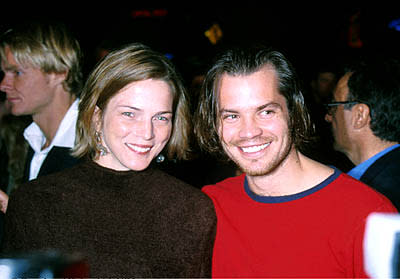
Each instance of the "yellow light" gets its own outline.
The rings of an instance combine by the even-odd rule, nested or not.
[[[210,29],[209,29],[204,33],[207,38],[208,38],[211,43],[215,45],[222,37],[223,35],[222,31],[219,25],[217,24],[213,24]]]

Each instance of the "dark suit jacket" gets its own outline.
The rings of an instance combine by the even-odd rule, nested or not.
[[[42,165],[38,174],[38,177],[54,173],[73,166],[80,162],[80,159],[72,156],[70,154],[71,149],[70,148],[54,146],[50,151],[46,157]],[[24,175],[24,182],[29,181],[30,164],[34,153],[33,148],[29,147],[26,163]]]
[[[400,210],[400,146],[391,151],[386,154],[373,163],[365,172],[360,179],[363,182],[371,186],[383,194],[390,199],[395,206]]]

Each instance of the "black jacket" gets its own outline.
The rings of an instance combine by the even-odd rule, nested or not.
[[[363,182],[371,186],[383,194],[390,199],[395,206],[400,210],[400,147],[389,152],[380,158],[371,165],[362,176],[360,179]]]
[[[80,162],[80,159],[72,156],[70,154],[71,149],[66,147],[62,147],[54,146],[47,155],[42,165],[38,174],[38,177],[54,173],[73,166]],[[34,150],[30,147],[29,148],[25,168],[23,181],[26,182],[29,180],[30,166],[32,158],[34,154]]]

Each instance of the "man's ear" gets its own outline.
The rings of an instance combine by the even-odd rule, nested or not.
[[[352,111],[352,117],[353,115],[352,123],[354,128],[357,129],[361,129],[367,126],[368,128],[370,121],[370,110],[368,105],[364,104],[360,103],[362,104],[357,104],[353,106]]]
[[[61,86],[66,79],[68,74],[68,71],[64,71],[66,72],[58,73],[53,73],[49,74],[49,77],[52,83],[57,85],[61,84]]]

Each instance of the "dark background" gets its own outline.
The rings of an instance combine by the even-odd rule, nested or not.
[[[69,25],[79,38],[85,55],[85,71],[89,72],[96,61],[96,48],[105,42],[110,48],[126,42],[138,41],[145,43],[163,52],[171,54],[184,75],[190,76],[193,70],[206,66],[217,51],[231,45],[251,43],[262,43],[276,47],[285,52],[297,68],[299,73],[305,77],[311,71],[315,64],[326,59],[339,60],[354,53],[364,52],[375,53],[382,52],[397,55],[400,48],[400,32],[388,27],[390,22],[400,18],[400,10],[392,5],[376,5],[369,7],[357,7],[325,1],[319,5],[315,4],[308,7],[298,5],[286,4],[271,6],[268,2],[244,6],[230,4],[223,9],[202,2],[194,3],[188,8],[173,8],[166,6],[131,4],[117,5],[118,2],[109,1],[103,3],[87,4],[82,7],[83,2],[78,5],[57,2],[41,7],[35,6],[29,7],[17,4],[11,9],[4,9],[0,21],[0,28],[4,30],[22,20],[41,18],[60,20]],[[204,34],[215,22],[220,26],[223,36],[216,45],[211,44]],[[362,43],[362,47],[354,47],[349,42],[349,33],[358,27],[360,32],[354,32]],[[352,23],[352,18],[358,14],[357,20]]]
[[[173,8],[166,6],[154,6],[130,4],[121,4],[115,1],[91,4],[83,1],[79,3],[56,1],[39,7],[37,3],[29,7],[24,3],[17,3],[10,7],[0,10],[0,33],[4,32],[15,23],[33,19],[57,20],[66,23],[78,37],[84,53],[84,70],[86,76],[98,60],[97,51],[100,46],[111,49],[126,43],[138,41],[146,44],[170,56],[185,80],[194,100],[197,92],[191,85],[192,78],[197,74],[202,74],[207,70],[215,54],[232,45],[260,43],[274,47],[285,53],[293,64],[307,89],[303,91],[307,100],[311,100],[309,86],[313,71],[323,64],[333,62],[339,64],[351,57],[365,54],[375,56],[383,54],[399,58],[400,42],[400,32],[388,26],[395,20],[400,21],[400,9],[394,6],[374,3],[373,7],[353,7],[348,4],[326,1],[322,4],[315,4],[308,7],[286,3],[272,5],[268,2],[251,5],[228,5],[223,9],[215,7],[209,3],[193,2],[189,8]],[[191,184],[199,187],[217,182],[228,176],[234,175],[235,167],[229,164],[216,166],[214,158],[207,158],[191,162],[185,162],[177,166],[164,163],[168,171]],[[222,32],[222,37],[216,44],[212,44],[204,34],[214,24],[218,24]],[[342,153],[336,160],[341,164],[332,163],[345,172],[351,167],[346,165],[347,159]],[[317,146],[313,146],[314,154],[325,154],[331,144],[324,142],[321,146],[323,151]]]

